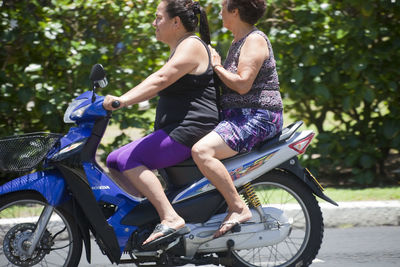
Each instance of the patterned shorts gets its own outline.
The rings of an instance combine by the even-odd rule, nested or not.
[[[242,109],[238,108],[232,109],[225,109],[221,111],[222,120],[213,131],[217,132],[220,135],[229,147],[235,151],[242,153],[250,151],[254,146],[261,142],[273,137],[282,130],[283,120],[282,111],[275,112],[261,109],[247,108]]]

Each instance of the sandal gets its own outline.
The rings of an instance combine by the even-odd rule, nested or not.
[[[240,223],[241,225],[240,221],[236,220],[228,220],[223,222],[222,222],[218,229],[220,229],[225,226],[227,225],[231,225],[225,232],[220,235],[221,236],[228,232],[228,231],[235,232],[240,232],[241,230]]]
[[[190,229],[186,226],[181,227],[183,228],[175,229],[171,228],[165,225],[160,223],[161,224],[157,224],[153,231],[151,235],[154,234],[158,233],[162,233],[163,235],[143,245],[142,244],[142,248],[148,250],[148,249],[152,249],[159,245],[163,243],[169,243],[171,242],[178,237],[186,234],[190,232]]]

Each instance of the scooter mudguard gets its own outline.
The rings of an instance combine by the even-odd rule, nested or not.
[[[49,204],[53,206],[57,206],[63,203],[68,197],[65,193],[66,185],[64,180],[60,172],[56,170],[46,170],[25,175],[15,179],[1,186],[0,187],[0,196],[9,193],[20,191],[28,191],[26,190],[36,191],[42,195],[46,199]]]
[[[323,193],[323,189],[319,183],[311,173],[308,169],[302,167],[299,162],[296,156],[290,160],[283,163],[277,168],[282,169],[292,173],[302,180],[312,191],[315,195],[336,206],[338,206],[338,204]]]

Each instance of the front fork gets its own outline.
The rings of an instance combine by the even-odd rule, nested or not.
[[[33,253],[36,249],[46,229],[48,223],[54,210],[54,207],[50,205],[47,205],[43,210],[37,223],[36,228],[32,235],[27,242],[27,244],[29,248],[27,252],[27,256],[30,257],[34,254]]]

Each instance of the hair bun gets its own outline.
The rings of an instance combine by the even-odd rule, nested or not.
[[[193,5],[192,6],[193,11],[195,15],[201,14],[201,7],[198,1],[194,1]]]

